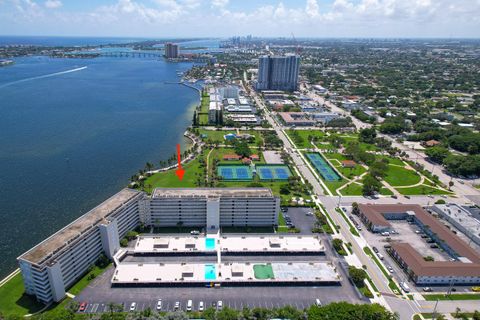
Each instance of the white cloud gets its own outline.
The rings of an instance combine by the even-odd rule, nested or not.
[[[306,8],[305,10],[307,15],[311,17],[315,17],[319,16],[319,6],[316,0],[307,0]]]
[[[212,6],[214,7],[223,8],[227,6],[229,2],[229,0],[212,0],[211,3]]]
[[[61,7],[63,5],[61,1],[59,0],[46,0],[44,4],[46,8],[53,9]]]
[[[47,3],[64,1],[62,8],[68,8],[68,2],[61,0],[0,0],[0,29],[17,30],[30,30],[30,34],[44,33],[55,34],[59,32],[75,34],[87,32],[86,27],[92,35],[98,35],[99,30],[107,35],[172,36],[228,36],[236,34],[252,34],[262,36],[288,36],[293,32],[297,37],[308,36],[318,37],[329,36],[394,36],[459,36],[480,37],[480,0],[333,0],[331,4],[319,6],[321,0],[302,0],[294,6],[288,0],[277,0],[276,4],[265,4],[262,0],[252,1],[254,6],[243,7],[236,4],[234,10],[230,0],[116,0],[111,4],[101,6],[89,11],[72,12],[68,10],[47,10]]]

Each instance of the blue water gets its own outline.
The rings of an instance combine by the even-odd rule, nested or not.
[[[54,46],[81,46],[90,45],[113,44],[119,44],[147,40],[143,38],[132,38],[110,37],[67,37],[57,36],[59,37],[51,36],[0,36],[0,45],[31,45]]]
[[[215,248],[215,239],[213,238],[206,238],[205,241],[206,250],[214,250]]]
[[[206,264],[205,267],[205,280],[215,280],[216,278],[216,269],[215,265]]]
[[[147,160],[157,164],[161,159],[166,160],[174,153],[176,143],[184,144],[183,133],[191,121],[193,108],[198,102],[198,93],[190,88],[176,84],[165,84],[164,81],[178,81],[177,71],[188,70],[190,63],[170,63],[152,58],[55,59],[44,57],[14,58],[16,65],[0,68],[0,219],[3,232],[0,233],[0,278],[17,267],[15,258],[22,253],[116,192],[126,185],[130,177],[143,167]]]

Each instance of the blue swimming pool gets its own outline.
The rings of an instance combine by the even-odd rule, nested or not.
[[[214,250],[215,248],[215,239],[213,238],[206,238],[205,240],[205,244],[206,250]]]
[[[205,271],[205,280],[215,280],[216,278],[216,269],[215,265],[207,264],[206,264],[204,269]]]

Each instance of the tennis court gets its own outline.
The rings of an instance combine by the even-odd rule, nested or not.
[[[288,180],[288,178],[293,175],[292,174],[288,166],[284,165],[257,165],[256,168],[257,173],[261,181],[262,180]]]
[[[316,153],[307,153],[306,155],[307,157],[314,166],[316,169],[320,174],[326,181],[337,181],[341,180],[341,178],[338,174],[326,161],[320,154]]]
[[[217,170],[217,174],[222,177],[223,180],[247,181],[252,180],[252,172],[249,166],[243,165],[219,165]]]

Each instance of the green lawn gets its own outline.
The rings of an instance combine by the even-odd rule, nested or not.
[[[210,100],[209,95],[202,95],[200,110],[198,111],[199,119],[199,124],[202,125],[208,125],[208,118],[209,106]]]
[[[205,180],[205,176],[203,174],[203,168],[197,158],[194,160],[183,166],[185,173],[182,181],[180,181],[175,173],[175,170],[171,170],[164,172],[157,173],[149,177],[145,182],[145,191],[150,192],[157,187],[196,187],[196,181],[199,179]],[[206,154],[206,152],[203,152],[203,158]]]
[[[236,130],[211,130],[199,129],[199,133],[206,136],[205,138],[201,138],[205,141],[211,140],[215,143],[220,144],[227,144],[227,141],[223,138],[227,134],[232,133],[236,134]],[[253,142],[249,142],[249,145],[253,146],[257,146],[258,141],[262,141],[263,143],[263,136],[261,131],[247,130],[249,131],[240,131],[240,134],[248,134],[252,135],[256,138]]]
[[[451,194],[449,192],[430,187],[430,186],[423,184],[422,185],[414,187],[408,188],[397,188],[398,191],[403,195],[444,195]]]
[[[363,186],[356,183],[352,183],[348,185],[348,186],[341,190],[340,191],[343,196],[359,196],[363,195]]]
[[[406,186],[413,185],[421,181],[420,175],[415,171],[406,169],[401,167],[389,165],[388,168],[387,173],[384,180],[392,186]]]
[[[480,294],[474,293],[470,294],[451,294],[447,296],[443,294],[426,294],[422,296],[428,301],[445,300],[480,300]]]
[[[308,137],[317,137],[317,145],[320,149],[321,146],[326,149],[332,149],[333,147],[329,144],[323,144],[319,143],[320,141],[327,142],[327,137],[324,131],[318,130],[286,130],[287,135],[291,138],[298,148],[314,148],[310,141]],[[294,138],[294,132],[297,132],[300,138]]]
[[[382,155],[378,155],[377,153],[376,158],[378,160],[383,159],[387,159],[389,162],[389,164],[400,166],[405,166],[405,164],[401,159],[388,156]]]
[[[319,173],[320,178],[321,177],[325,184],[331,192],[335,195],[337,195],[335,190],[344,185],[348,182],[346,179],[342,179],[338,181],[329,181],[323,180],[323,179]]]
[[[94,266],[94,268],[74,284],[68,291],[70,293],[74,295],[78,295],[83,289],[87,287],[90,282],[96,277],[100,275],[108,269],[111,265],[110,263],[107,267],[103,268],[99,268],[98,266]]]
[[[10,315],[17,315],[21,316],[37,312],[42,309],[44,305],[38,302],[33,298],[25,294],[24,293],[24,288],[23,279],[21,274],[17,274],[10,280],[0,288],[0,313],[5,316]]]

